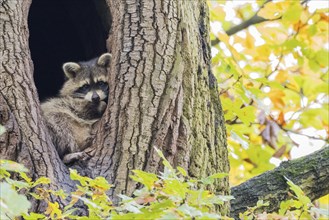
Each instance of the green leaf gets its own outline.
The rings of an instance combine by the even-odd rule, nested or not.
[[[73,180],[79,181],[82,187],[83,186],[87,186],[92,179],[87,177],[82,177],[84,176],[79,175],[77,171],[73,169],[69,169],[70,171],[70,178]]]
[[[294,207],[294,205],[295,201],[291,199],[290,200],[282,201],[280,204],[279,214],[281,215],[285,215],[288,210],[292,207]]]
[[[0,183],[0,203],[1,201],[0,210],[0,219],[8,219],[8,217],[12,219],[19,216],[23,214],[27,214],[28,210],[31,206],[31,204],[24,195],[21,195],[16,192],[11,186],[11,185],[5,182],[1,182],[3,183]]]
[[[227,202],[231,200],[236,199],[232,196],[228,196],[218,195],[214,195],[213,199],[211,199],[211,202],[217,204],[224,204],[222,203]]]
[[[65,197],[66,199],[67,195],[64,191],[65,190],[61,189],[57,191],[51,191],[51,195],[52,194],[56,196],[58,196],[64,199]]]
[[[316,72],[320,71],[321,68],[317,61],[313,59],[309,59],[309,63],[308,61],[309,66],[312,71]]]
[[[125,203],[124,208],[128,211],[134,213],[143,213],[139,210],[141,209],[135,204],[134,205],[130,203],[126,204]]]
[[[291,187],[290,188],[295,194],[298,198],[298,199],[302,204],[306,206],[310,204],[311,202],[311,200],[306,196],[305,195],[301,188],[293,183],[293,182],[286,177],[284,178],[287,180],[287,184]]]
[[[221,179],[229,175],[226,173],[217,173],[215,174],[214,174],[205,178],[203,178],[200,180],[203,184],[207,185],[209,184],[213,184],[215,179]]]
[[[166,180],[164,185],[163,192],[164,192],[171,197],[170,198],[174,201],[179,202],[185,199],[187,190],[188,190],[189,184],[176,179],[172,179],[174,180]]]
[[[325,118],[329,117],[325,114],[327,114],[324,109],[311,109],[304,111],[300,116],[299,122],[304,126],[307,127],[313,127],[320,130],[321,129],[323,129],[323,124],[321,118],[322,114]]]
[[[150,191],[153,187],[155,182],[159,180],[156,175],[152,173],[148,173],[140,170],[133,170],[134,175],[131,175],[130,178],[137,182],[139,182],[146,186]]]
[[[97,177],[91,181],[90,182],[90,186],[98,188],[98,189],[101,188],[105,191],[111,188],[112,187],[104,177],[98,176],[100,177]]]
[[[291,24],[292,23],[297,23],[295,22],[299,21],[301,13],[302,13],[303,7],[299,4],[301,3],[297,2],[289,7],[285,13],[284,13],[282,17],[282,21],[285,23]]]
[[[318,64],[320,64],[321,67],[327,67],[329,64],[329,54],[328,50],[323,49],[318,51],[317,51],[315,55],[315,60],[316,60]]]
[[[187,173],[184,168],[183,168],[179,166],[176,168],[183,176],[185,176],[186,178],[187,174]]]
[[[28,172],[28,170],[24,165],[8,160],[0,160],[0,165],[1,169],[8,170],[6,171],[21,172]]]
[[[317,28],[315,24],[313,24],[309,26],[307,30],[309,36],[314,36],[317,32]]]
[[[208,177],[208,178],[217,179],[221,179],[228,176],[228,174],[226,173],[217,173],[215,174],[214,174]]]
[[[29,194],[34,198],[39,200],[42,199],[43,199],[43,197],[35,193],[30,192]]]
[[[257,202],[256,207],[258,208],[266,206],[269,206],[270,203],[268,201],[266,202],[262,201],[264,200],[260,200],[258,201]]]
[[[6,181],[11,185],[18,188],[19,190],[25,188],[29,188],[30,185],[28,183],[20,181],[9,179],[11,178],[6,178]]]
[[[287,50],[291,50],[290,51],[298,46],[301,46],[301,44],[297,39],[293,38],[291,39],[290,39],[284,42],[283,45],[284,46],[285,46]]]
[[[171,208],[176,206],[176,205],[172,200],[168,199],[164,199],[164,200],[156,202],[151,203],[150,207],[149,205],[151,211],[154,212],[161,212],[163,210],[167,210]]]
[[[163,159],[163,163],[165,167],[166,167],[172,171],[174,171],[173,167],[172,167],[167,159],[166,159],[161,151],[155,147],[154,148],[155,150],[158,155]]]
[[[182,205],[176,209],[184,213],[185,215],[193,217],[202,216],[202,212],[199,210],[193,207],[186,205],[188,204],[184,204]]]
[[[177,219],[181,219],[181,217],[182,216],[178,215],[179,214],[173,211],[169,210],[165,213],[165,214],[161,216],[162,217],[158,219],[160,220],[164,220]]]
[[[49,178],[45,177],[41,177],[35,181],[32,186],[33,187],[34,187],[40,184],[49,184],[51,182]]]
[[[239,118],[244,124],[248,125],[253,122],[255,121],[256,117],[255,110],[256,112],[256,110],[254,106],[249,106],[245,107],[236,112],[236,113]]]
[[[31,220],[46,219],[47,217],[45,215],[37,213],[32,212],[28,214],[23,214],[24,219],[27,220]]]

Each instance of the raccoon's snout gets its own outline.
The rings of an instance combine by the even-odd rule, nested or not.
[[[94,91],[91,98],[92,102],[99,102],[100,100],[100,96],[95,92]]]
[[[98,90],[93,90],[89,91],[85,96],[84,99],[88,100],[88,101],[96,103],[102,101],[106,100],[107,98],[107,94],[102,91]]]

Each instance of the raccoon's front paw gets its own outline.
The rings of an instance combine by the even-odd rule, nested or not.
[[[71,153],[64,156],[63,160],[64,164],[67,164],[80,160],[84,161],[90,158],[90,157],[87,153],[83,152],[78,152],[74,153]]]
[[[103,114],[105,110],[107,105],[105,101],[100,101],[98,107],[98,111],[102,114]]]

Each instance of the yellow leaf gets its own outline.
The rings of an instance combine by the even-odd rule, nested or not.
[[[292,76],[289,76],[286,82],[286,84],[287,88],[291,89],[295,91],[300,91],[300,88],[298,84]]]
[[[280,70],[277,75],[275,79],[277,79],[275,80],[281,83],[287,82],[286,81],[288,78],[287,72],[282,70]]]
[[[224,32],[220,32],[218,33],[218,37],[224,44],[225,42],[225,44],[233,56],[234,57],[239,60],[241,59],[241,54],[236,51],[234,47],[231,47],[233,46],[229,43],[229,39],[230,37]]]
[[[322,20],[318,22],[317,26],[320,31],[324,33],[326,33],[327,32],[329,28],[328,25],[328,21],[326,21]]]
[[[281,110],[277,120],[278,123],[283,126],[286,124],[284,117],[284,114]]]
[[[250,49],[255,47],[255,40],[253,36],[248,32],[247,33],[246,40],[246,44],[245,44],[247,48],[248,48]]]
[[[303,10],[300,17],[301,22],[304,24],[307,22],[308,22],[308,20],[310,16],[310,12],[307,10]]]
[[[299,21],[300,19],[301,14],[303,10],[303,8],[299,2],[296,2],[289,6],[285,12],[282,17],[282,21],[289,24],[291,23],[295,23]]]
[[[210,14],[212,18],[212,20],[223,21],[225,20],[226,13],[224,9],[221,5],[219,5],[217,6],[208,8],[210,9]]]
[[[281,17],[284,11],[289,7],[290,3],[289,1],[281,1],[283,2],[279,2],[273,3],[275,2],[270,2],[266,3],[264,7],[258,12],[258,16],[262,17],[266,19],[275,19]]]
[[[329,195],[324,196],[322,197],[318,200],[320,204],[320,208],[326,209],[329,210]]]
[[[256,50],[257,55],[254,56],[254,60],[269,62],[269,56],[271,52],[271,48],[270,50],[269,45],[261,45],[263,46],[259,46],[254,49],[255,52]]]
[[[224,32],[219,32],[218,35],[219,40],[221,41],[227,45],[229,45],[229,36]]]
[[[285,104],[282,98],[286,95],[285,94],[283,91],[276,89],[275,90],[271,90],[270,94],[269,92],[269,97],[271,100],[274,106],[279,109],[283,109],[285,105]]]
[[[321,19],[321,18],[320,14],[315,14],[312,18],[313,23],[315,23]]]
[[[45,214],[50,215],[51,219],[54,219],[55,217],[56,214],[56,218],[60,217],[62,215],[62,211],[59,208],[59,204],[57,202],[53,203],[52,202],[48,202],[48,206],[46,210]]]
[[[321,20],[326,21],[324,22],[329,22],[329,16],[325,13],[320,13]]]
[[[286,28],[283,27],[282,23],[272,21],[271,23],[277,25],[277,27],[270,27],[265,24],[267,23],[258,26],[257,28],[261,34],[262,38],[266,41],[267,41],[267,45],[269,43],[273,43],[277,45],[284,43],[287,39],[288,37],[288,33],[286,29]]]
[[[250,142],[254,144],[254,145],[258,144],[262,144],[262,137],[259,135],[255,133],[251,133],[249,136],[250,140]]]

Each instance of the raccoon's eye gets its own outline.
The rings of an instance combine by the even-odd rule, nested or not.
[[[96,83],[98,87],[104,88],[108,87],[108,84],[106,82],[102,81],[99,81]]]
[[[88,84],[86,84],[84,85],[77,90],[76,92],[79,93],[87,93],[89,91],[90,87],[90,85]]]

